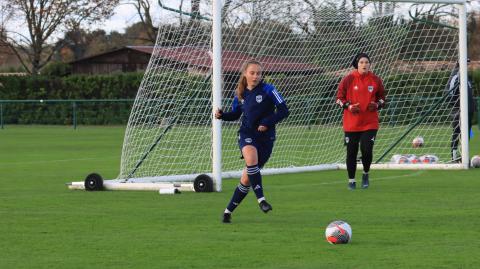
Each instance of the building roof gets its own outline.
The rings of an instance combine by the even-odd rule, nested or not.
[[[151,50],[150,52],[137,49],[136,48],[135,46],[127,46],[125,47],[117,48],[112,50],[93,55],[92,55],[85,57],[69,62],[69,64],[81,63],[83,62],[90,61],[95,62],[95,59],[102,58],[105,56],[109,55],[118,54],[119,52],[126,51],[137,51],[146,54],[151,55]],[[139,46],[142,47],[144,46]]]
[[[209,48],[205,47],[184,46],[182,47],[163,47],[143,46],[128,46],[123,48],[97,55],[84,58],[74,62],[78,62],[116,52],[123,50],[132,50],[152,55],[155,53],[159,58],[166,59],[186,64],[195,66],[199,68],[210,68],[212,62]],[[263,64],[264,70],[266,72],[312,72],[316,73],[321,71],[319,66],[290,59],[267,56],[259,57],[255,59]],[[237,72],[241,66],[242,63],[252,58],[248,55],[240,52],[224,50],[222,53],[222,66],[224,72]]]

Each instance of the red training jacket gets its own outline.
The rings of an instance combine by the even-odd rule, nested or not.
[[[337,104],[343,107],[345,103],[354,104],[359,103],[360,109],[360,113],[354,115],[354,114],[347,109],[344,109],[343,120],[343,128],[345,132],[358,132],[373,129],[378,130],[379,126],[378,111],[367,111],[367,107],[370,102],[374,102],[380,105],[385,104],[385,90],[381,79],[371,72],[362,75],[356,70],[355,70],[342,79],[339,85],[337,95]]]

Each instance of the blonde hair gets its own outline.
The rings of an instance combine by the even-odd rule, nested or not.
[[[236,94],[238,98],[238,100],[243,100],[243,97],[242,97],[246,87],[248,86],[247,83],[245,75],[245,73],[248,67],[253,64],[260,66],[263,71],[263,65],[258,61],[254,59],[250,59],[250,60],[245,61],[242,65],[240,69],[240,77],[237,86],[236,90]]]

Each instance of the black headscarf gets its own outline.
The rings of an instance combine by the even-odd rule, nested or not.
[[[366,53],[360,52],[362,53],[358,53],[354,58],[352,62],[352,66],[356,69],[358,69],[358,63],[361,58],[367,58],[371,64],[371,61],[369,57]]]

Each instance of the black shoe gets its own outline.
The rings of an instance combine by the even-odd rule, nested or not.
[[[223,221],[221,222],[226,223],[231,223],[231,213],[224,213],[223,216]]]
[[[348,185],[349,190],[355,190],[356,188],[356,182],[349,182]]]
[[[369,175],[367,174],[363,174],[362,177],[362,188],[365,189],[369,187]]]
[[[265,213],[267,213],[267,212],[272,210],[272,206],[264,200],[260,202],[259,205],[260,209]]]

